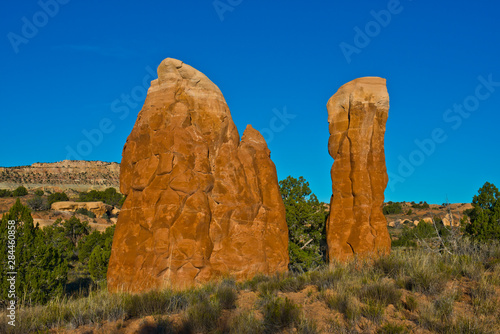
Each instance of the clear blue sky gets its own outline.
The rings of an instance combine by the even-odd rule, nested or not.
[[[223,92],[241,135],[248,123],[266,134],[279,177],[304,176],[321,201],[329,201],[331,193],[330,169],[333,161],[327,152],[328,131],[326,102],[342,84],[361,76],[380,76],[387,79],[391,103],[386,134],[386,157],[391,185],[386,191],[386,200],[398,201],[409,200],[443,203],[448,195],[450,202],[468,202],[486,180],[500,186],[499,112],[500,108],[500,27],[498,21],[500,4],[494,1],[442,1],[408,0],[394,1],[277,1],[249,0],[193,1],[149,1],[44,0],[38,1],[2,1],[0,61],[3,139],[0,149],[0,167],[64,160],[70,147],[85,160],[121,161],[122,148],[144,100],[142,82],[154,79],[150,73],[166,57],[178,58],[205,73]],[[94,134],[94,144],[85,146],[84,130]],[[278,122],[276,111],[294,116]],[[428,144],[422,150],[415,140]],[[101,125],[106,133],[95,135]],[[129,94],[129,101],[121,100]]]

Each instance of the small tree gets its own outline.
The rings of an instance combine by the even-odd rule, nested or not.
[[[48,204],[47,200],[43,198],[40,196],[36,195],[33,199],[29,200],[28,200],[27,204],[31,210],[32,209],[34,211],[44,211],[50,209],[50,207]]]
[[[67,195],[63,192],[62,193],[58,192],[52,194],[50,194],[48,198],[48,203],[50,207],[53,203],[61,201],[69,201],[69,199]]]
[[[306,271],[321,265],[324,261],[323,251],[326,243],[324,230],[326,218],[328,213],[323,203],[319,202],[316,196],[311,191],[308,183],[302,176],[297,179],[290,176],[279,182],[281,194],[285,205],[286,213],[286,218],[289,230],[289,246],[290,264],[289,266],[291,270]]]
[[[470,219],[470,223],[465,223],[463,227],[465,234],[470,235],[473,239],[482,241],[492,239],[500,239],[500,192],[496,186],[488,182],[487,182],[478,190],[478,194],[474,196],[472,201],[473,209],[467,212]]]
[[[12,194],[13,194],[14,197],[19,197],[28,195],[28,193],[27,189],[23,186],[20,186],[14,190]]]
[[[63,226],[65,235],[73,244],[76,247],[80,239],[85,236],[89,234],[90,230],[90,225],[86,221],[82,222],[76,217],[74,216],[69,219],[65,221],[62,225]]]

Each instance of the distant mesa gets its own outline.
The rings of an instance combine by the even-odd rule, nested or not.
[[[270,152],[262,135],[250,126],[244,131],[241,141],[225,100],[218,87],[202,73],[178,60],[167,58],[158,66],[158,79],[151,82],[146,100],[123,150],[120,178],[121,191],[128,196],[118,217],[108,272],[108,287],[110,291],[141,291],[166,287],[184,288],[226,275],[231,275],[239,280],[248,279],[259,273],[268,274],[286,271],[288,264],[288,233],[283,202],[280,195],[275,165],[270,158]]]
[[[50,163],[35,163],[29,166],[7,167],[0,167],[0,189],[8,189],[12,190],[22,185],[29,189],[41,189],[52,192],[73,190],[76,191],[103,190],[110,187],[119,189],[119,176],[120,164],[114,162],[65,160],[60,162]]]
[[[328,146],[330,155],[335,159],[331,171],[333,197],[331,197],[330,212],[326,227],[329,261],[344,260],[357,256],[372,256],[390,251],[391,242],[382,208],[384,200],[384,193],[388,180],[386,169],[384,147],[384,136],[389,107],[389,98],[386,86],[386,80],[378,77],[364,77],[352,81],[342,86],[330,99],[327,105],[330,136]]]

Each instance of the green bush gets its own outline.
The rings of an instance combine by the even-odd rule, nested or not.
[[[28,200],[27,204],[30,209],[34,211],[44,211],[50,209],[50,207],[48,204],[47,200],[43,198],[40,196],[36,195],[33,199]]]
[[[407,246],[408,247],[414,247],[417,245],[416,241],[431,238],[437,237],[436,227],[440,237],[446,237],[450,233],[449,231],[437,216],[434,220],[436,226],[435,228],[433,224],[421,220],[417,226],[413,228],[409,228],[403,225],[403,230],[401,234],[397,240],[392,241],[392,246],[395,247]]]
[[[264,318],[264,326],[267,332],[274,333],[281,330],[291,327],[298,323],[300,315],[300,308],[287,298],[275,297],[267,298],[264,302],[262,311]]]
[[[111,253],[111,249],[103,248],[99,247],[95,247],[93,250],[89,259],[89,263],[88,265],[90,274],[94,282],[98,283],[106,279],[107,272],[109,260]]]
[[[248,312],[243,312],[234,317],[230,325],[230,334],[260,334],[264,333],[264,327],[262,322],[255,316],[253,312],[246,311]]]
[[[429,209],[430,207],[428,203],[424,201],[425,202],[421,202],[417,204],[418,203],[412,202],[411,204],[412,208],[421,209]]]
[[[0,198],[8,197],[12,197],[13,196],[12,191],[11,191],[7,189],[0,189]]]
[[[24,186],[20,186],[14,190],[12,194],[15,197],[20,197],[28,195],[28,191],[27,190]]]
[[[397,202],[388,202],[383,208],[383,214],[386,215],[395,214],[399,214],[403,213],[403,210],[401,204]]]
[[[80,208],[76,210],[75,213],[85,215],[91,218],[96,218],[96,216],[93,212],[88,210],[84,208]]]
[[[44,195],[44,191],[42,190],[37,190],[33,193],[37,196],[42,196]]]
[[[63,201],[69,201],[69,199],[67,195],[63,192],[55,192],[57,193],[50,194],[48,197],[48,203],[50,207],[53,203]]]
[[[115,188],[108,188],[103,191],[92,190],[88,192],[81,192],[79,195],[79,201],[86,202],[97,201],[101,201],[107,204],[114,206],[121,206],[122,201],[124,196],[117,192]]]
[[[222,310],[219,303],[218,303],[217,299],[206,299],[206,298],[202,300],[189,306],[186,312],[187,314],[186,324],[188,328],[192,331],[197,332],[201,332],[205,333],[213,331],[217,329]]]

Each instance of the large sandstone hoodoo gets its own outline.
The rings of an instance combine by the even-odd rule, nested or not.
[[[387,228],[387,223],[382,211],[385,190],[388,180],[385,162],[384,143],[385,126],[388,117],[389,99],[385,79],[374,77],[364,77],[352,81],[342,86],[330,99],[327,105],[330,137],[329,142],[329,152],[334,161],[331,171],[333,193],[330,206],[330,213],[327,223],[327,239],[329,260],[345,260],[355,255],[364,257],[389,252],[391,243]]]
[[[120,185],[122,193],[127,195],[116,226],[108,272],[108,287],[110,291],[139,291],[167,287],[182,288],[228,274],[239,280],[249,278],[258,273],[268,274],[288,270],[288,232],[285,216],[285,209],[280,194],[275,166],[270,158],[270,152],[262,135],[250,126],[244,131],[241,141],[225,100],[218,87],[199,71],[175,59],[165,59],[158,68],[158,79],[151,82],[146,100],[124,148],[121,166]]]

